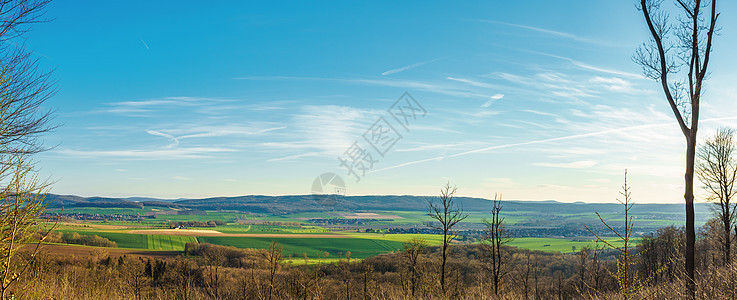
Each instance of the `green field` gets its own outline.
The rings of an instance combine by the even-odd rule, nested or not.
[[[350,251],[353,258],[365,258],[376,255],[395,251],[402,248],[402,242],[375,239],[353,238],[293,238],[287,237],[283,238],[239,237],[198,237],[198,241],[209,243],[228,246],[232,246],[240,248],[250,248],[267,249],[272,241],[276,241],[283,246],[284,255],[287,256],[301,257],[305,252],[309,257],[314,258],[325,252],[329,252],[329,258],[336,258]]]
[[[292,226],[259,225],[240,225],[230,224],[225,226],[220,226],[213,228],[199,228],[204,229],[215,230],[224,233],[240,233],[263,234],[325,234],[329,230],[316,226],[301,226],[303,227]]]
[[[401,249],[404,242],[414,238],[424,239],[429,246],[436,246],[442,244],[442,236],[427,234],[387,234],[359,232],[364,230],[340,231],[339,227],[309,225],[304,219],[317,218],[342,218],[339,212],[307,212],[280,216],[214,211],[207,211],[207,215],[162,215],[155,219],[147,219],[141,222],[124,222],[120,221],[104,222],[98,221],[80,222],[78,226],[60,225],[58,231],[72,231],[88,235],[96,235],[107,238],[117,243],[120,248],[182,251],[187,242],[204,242],[241,248],[252,248],[267,249],[272,241],[276,241],[283,246],[285,256],[302,257],[303,252],[313,259],[327,252],[330,259],[336,259],[350,250],[352,258],[360,259]],[[169,235],[147,235],[126,233],[130,229],[165,228],[169,221],[204,221],[217,220],[228,221],[227,225],[222,226],[190,229],[215,230],[226,234],[237,233],[260,234],[296,234],[308,236],[314,234],[337,233],[347,236],[346,238],[314,238],[294,236],[276,237],[193,237]],[[569,253],[587,246],[593,247],[596,243],[590,238],[516,238],[507,245],[534,250]],[[401,217],[390,220],[377,220],[367,221],[373,225],[387,228],[402,224],[411,224],[418,225],[430,220],[425,211],[374,211],[380,215],[395,215]],[[113,214],[143,214],[154,209],[166,209],[158,207],[146,207],[142,209],[126,208],[75,208],[63,211],[66,213]],[[572,213],[556,213],[553,217],[555,222],[598,222],[598,217],[594,214]],[[527,222],[539,222],[540,216],[532,212],[517,211],[504,215],[506,224],[523,224]],[[285,224],[281,225],[249,224],[235,224],[236,220],[244,218],[262,220],[288,222],[299,222],[304,225]],[[642,226],[646,224],[668,225],[674,222],[670,220],[640,217],[635,219],[636,224]],[[483,218],[488,217],[486,212],[466,212],[470,215],[465,221],[473,223],[481,222]],[[110,227],[95,227],[94,224],[118,225],[132,225],[138,228],[116,229],[101,229]],[[622,222],[621,215],[612,213],[601,213],[608,222]]]
[[[506,245],[510,246],[527,249],[553,252],[572,253],[575,246],[577,251],[586,246],[593,248],[595,247],[596,243],[595,239],[575,238],[570,239],[566,238],[544,238],[527,237],[523,238],[515,238]],[[606,238],[606,241],[617,247],[621,246],[617,238]],[[635,246],[638,239],[633,239],[631,246]],[[600,242],[599,245],[600,248],[604,247],[609,248],[605,244]]]
[[[346,232],[342,232],[341,234],[347,235],[352,237],[366,239],[382,240],[389,241],[398,242],[402,243],[414,239],[419,239],[423,240],[430,246],[436,246],[442,244],[442,235],[424,234],[384,234],[368,233]]]
[[[154,250],[166,250],[183,251],[186,243],[196,241],[195,237],[182,236],[162,235],[129,234],[125,232],[106,231],[76,230],[63,229],[58,232],[77,232],[81,235],[97,235],[108,239],[117,243],[119,248],[141,249]]]
[[[196,242],[194,237],[181,236],[163,235],[147,235],[147,249],[158,250],[170,250],[183,251],[186,243],[191,242]]]

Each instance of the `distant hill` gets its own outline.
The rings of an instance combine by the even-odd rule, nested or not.
[[[83,197],[71,195],[63,195],[47,194],[45,200],[49,207],[106,207],[129,208],[142,208],[144,204],[140,203],[118,198],[94,197]]]
[[[371,210],[376,211],[427,211],[427,200],[434,197],[405,195],[374,195],[341,197],[336,200],[326,196],[300,195],[269,196],[259,195],[250,195],[230,197],[215,197],[196,199],[173,200],[144,197],[118,198],[96,197],[83,197],[71,195],[62,195],[48,194],[46,200],[50,207],[107,207],[140,208],[144,206],[157,206],[183,208],[202,210],[231,210],[255,213],[264,213],[277,215],[304,212],[349,211]],[[504,212],[524,212],[529,214],[544,215],[559,213],[572,214],[583,214],[597,212],[604,214],[620,214],[622,209],[621,204],[611,203],[566,203],[554,201],[526,201],[504,200]],[[684,214],[684,204],[635,204],[631,212],[638,214]],[[467,211],[488,211],[492,203],[487,199],[468,197],[456,197],[457,202]],[[708,214],[710,209],[708,204],[696,203],[696,214]]]
[[[164,199],[148,197],[126,197],[128,198],[123,198],[123,199],[136,202],[145,202],[149,201],[158,202],[173,202],[182,200],[186,200],[188,198],[170,199]]]

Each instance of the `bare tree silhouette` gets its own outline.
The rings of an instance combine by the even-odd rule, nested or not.
[[[712,41],[719,15],[716,11],[716,0],[709,1],[693,0],[675,0],[676,6],[683,14],[672,24],[667,10],[661,8],[662,0],[640,0],[639,8],[643,14],[651,36],[650,41],[637,48],[633,60],[642,66],[644,75],[660,82],[665,96],[686,139],[685,205],[686,213],[686,242],[685,261],[686,271],[690,281],[687,285],[692,297],[695,297],[695,236],[693,180],[700,104],[703,82],[706,77],[712,49]],[[669,75],[684,75],[682,79],[674,81]]]
[[[45,8],[49,1],[17,0],[0,0],[0,229],[0,287],[0,299],[6,298],[9,289],[29,268],[36,257],[41,243],[55,226],[48,227],[37,241],[32,236],[38,229],[33,225],[45,208],[44,196],[50,185],[39,180],[35,174],[31,154],[44,150],[38,137],[53,128],[49,124],[52,115],[48,112],[41,112],[41,104],[54,94],[53,83],[50,79],[50,72],[38,72],[38,62],[22,45],[30,26],[35,23],[44,22],[43,16]],[[27,243],[36,243],[27,259],[17,254],[18,249]]]
[[[630,187],[627,183],[627,170],[625,170],[624,177],[624,184],[619,194],[624,198],[616,200],[623,206],[624,214],[624,222],[623,231],[617,230],[607,223],[601,215],[596,211],[596,215],[604,226],[611,232],[618,237],[621,247],[616,246],[602,238],[587,226],[585,227],[591,234],[595,236],[597,241],[601,242],[613,249],[619,250],[620,254],[617,260],[617,267],[616,272],[611,273],[618,285],[620,292],[624,299],[631,299],[642,287],[641,282],[637,281],[633,275],[632,271],[632,267],[635,263],[630,252],[632,241],[632,236],[634,225],[630,211],[634,203],[631,200],[631,196]]]
[[[436,204],[428,199],[428,205],[430,211],[428,215],[439,223],[430,223],[429,226],[442,231],[443,237],[440,278],[441,284],[441,289],[444,295],[446,291],[445,276],[446,278],[446,266],[448,254],[448,249],[451,243],[457,236],[457,232],[452,229],[458,224],[465,219],[468,215],[463,213],[463,210],[457,206],[454,200],[454,196],[457,190],[455,186],[451,187],[449,181],[440,191],[439,204]]]
[[[716,204],[716,214],[721,223],[723,231],[721,241],[724,263],[730,264],[731,230],[735,217],[735,204],[731,201],[737,192],[734,188],[735,182],[737,179],[737,162],[734,135],[734,130],[729,128],[720,128],[715,135],[705,140],[703,145],[697,151],[696,175],[706,190],[709,194],[708,199]]]
[[[503,245],[509,243],[512,239],[509,234],[504,225],[504,218],[500,216],[501,211],[503,207],[501,200],[501,195],[495,194],[491,209],[492,215],[491,220],[486,219],[482,220],[486,228],[484,234],[486,239],[482,245],[486,267],[491,274],[491,277],[495,295],[499,295],[499,286],[503,277],[504,277],[508,270],[504,269],[504,254],[502,248]]]

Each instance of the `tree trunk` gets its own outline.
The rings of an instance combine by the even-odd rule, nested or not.
[[[723,235],[724,241],[724,261],[726,265],[730,265],[731,239],[731,228],[729,220],[725,218],[724,225],[724,231]],[[726,216],[730,216],[730,211],[728,207],[726,209]]]
[[[443,293],[444,296],[446,291],[445,284],[445,277],[446,257],[447,241],[446,234],[444,234],[444,242],[442,250],[441,274],[441,289]]]
[[[685,265],[688,278],[687,286],[692,299],[695,298],[695,226],[694,221],[695,217],[694,210],[694,195],[693,191],[694,171],[695,154],[696,144],[696,131],[695,126],[691,129],[691,133],[687,140],[687,149],[685,181],[685,196],[684,194],[686,213],[686,238],[685,261]]]

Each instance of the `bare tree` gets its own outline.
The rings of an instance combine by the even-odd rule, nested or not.
[[[40,231],[40,236],[36,242],[33,235],[39,233],[38,228],[34,224],[38,217],[43,211],[46,205],[43,201],[46,185],[39,183],[35,176],[28,175],[31,171],[30,166],[23,162],[23,155],[19,154],[8,166],[13,167],[9,171],[12,177],[6,180],[5,186],[0,189],[0,248],[0,299],[4,299],[8,290],[32,265],[40,249],[41,243],[56,225],[49,226]],[[18,254],[18,250],[28,243],[33,243],[30,253],[24,256]]]
[[[485,240],[482,247],[488,271],[490,272],[495,295],[498,295],[499,287],[502,277],[506,274],[507,270],[503,269],[504,265],[504,254],[502,248],[503,245],[509,243],[512,239],[509,234],[505,229],[504,223],[504,219],[500,214],[503,207],[501,200],[501,195],[495,194],[491,211],[492,215],[491,220],[483,219],[485,227]]]
[[[578,265],[579,285],[579,293],[584,293],[586,286],[587,288],[586,279],[587,267],[587,263],[589,259],[590,251],[591,250],[589,246],[584,246],[578,251],[579,267]]]
[[[205,251],[203,254],[206,265],[205,269],[207,270],[205,282],[208,294],[214,299],[220,299],[223,280],[221,267],[226,263],[225,250],[221,247],[212,247],[209,251]]]
[[[268,299],[273,299],[275,286],[275,276],[280,266],[283,257],[282,250],[284,248],[275,241],[272,242],[267,252],[265,252],[265,256],[268,266],[269,276]]]
[[[345,289],[345,300],[351,300],[351,289],[350,291],[352,275],[350,259],[351,257],[351,252],[347,251],[345,254],[345,260],[339,261],[339,265],[341,270],[341,276]],[[339,258],[341,255],[339,253]]]
[[[539,265],[539,261],[537,257],[535,255],[533,267],[534,289],[534,299],[540,299],[539,282],[539,277],[541,269]]]
[[[685,205],[686,211],[686,241],[685,262],[687,274],[689,278],[688,288],[691,295],[695,298],[695,249],[694,194],[693,190],[694,170],[700,102],[702,94],[703,81],[706,77],[712,49],[712,40],[719,15],[716,11],[716,0],[709,1],[693,0],[675,0],[677,9],[682,11],[683,16],[678,17],[675,24],[669,23],[670,17],[666,10],[660,8],[663,0],[640,0],[639,8],[642,12],[652,38],[636,50],[633,60],[641,65],[645,76],[660,82],[665,96],[686,139]],[[681,80],[675,80],[668,75],[683,76]]]
[[[446,291],[445,276],[446,278],[446,265],[448,254],[448,249],[451,243],[457,236],[457,232],[452,229],[458,224],[465,219],[468,215],[463,213],[463,210],[457,206],[454,200],[454,196],[457,190],[455,186],[451,187],[449,181],[440,191],[439,204],[435,204],[429,199],[428,204],[430,211],[428,215],[439,223],[431,223],[427,226],[440,230],[443,236],[440,279],[441,283],[441,289],[444,295]]]
[[[49,124],[51,120],[51,113],[40,111],[41,105],[54,94],[53,82],[50,77],[51,72],[39,72],[38,62],[22,45],[31,24],[45,22],[43,15],[49,0],[0,0],[0,154],[3,158],[16,156],[20,154],[32,154],[43,150],[41,143],[38,139],[41,134],[53,129]],[[3,165],[8,163],[3,159]],[[0,174],[7,175],[6,171]]]
[[[362,271],[363,293],[363,300],[367,300],[371,299],[371,295],[369,286],[372,280],[374,270],[373,265],[364,262],[361,269]]]
[[[590,270],[593,283],[592,289],[594,293],[598,293],[601,286],[602,280],[603,278],[602,273],[602,265],[600,257],[601,252],[602,248],[600,247],[600,243],[597,239],[594,246],[591,250],[591,265]]]
[[[180,256],[178,257],[171,263],[173,271],[170,273],[174,275],[173,281],[175,296],[180,299],[187,300],[193,298],[193,291],[196,282],[197,268],[193,261]]]
[[[703,145],[697,151],[696,175],[709,195],[707,199],[715,203],[716,207],[717,216],[723,228],[722,236],[720,240],[723,252],[723,259],[726,264],[730,264],[731,233],[731,229],[735,219],[735,204],[731,201],[737,192],[734,188],[735,182],[737,179],[737,160],[735,151],[734,130],[729,128],[720,128],[715,135],[705,140]]]
[[[529,282],[531,273],[535,272],[533,263],[532,254],[527,253],[523,262],[518,263],[515,267],[515,276],[518,283],[517,286],[522,286],[522,290],[524,295],[524,299],[529,299],[530,289]]]
[[[415,298],[417,286],[419,279],[419,271],[418,266],[420,255],[425,249],[427,246],[426,240],[419,238],[414,238],[410,240],[403,243],[403,258],[410,275],[410,288],[412,297]]]
[[[624,184],[620,193],[624,200],[618,198],[617,201],[623,206],[624,214],[624,222],[623,231],[617,230],[609,225],[601,216],[597,211],[596,214],[604,226],[611,232],[618,237],[622,246],[620,247],[614,245],[602,238],[597,234],[586,226],[586,229],[595,236],[597,240],[612,248],[620,251],[620,255],[617,261],[617,268],[616,272],[612,274],[616,280],[624,299],[630,299],[635,292],[640,288],[640,285],[635,283],[631,271],[634,262],[629,254],[632,241],[633,223],[629,212],[632,207],[631,195],[630,188],[627,183],[627,170],[625,170],[624,177]]]
[[[0,289],[0,299],[5,299],[8,290],[29,267],[36,258],[41,243],[54,226],[43,231],[26,259],[17,254],[17,250],[25,244],[33,242],[31,236],[39,230],[33,225],[45,208],[44,197],[49,185],[38,180],[34,173],[31,155],[44,149],[38,139],[40,135],[52,129],[48,124],[51,118],[50,113],[40,111],[41,104],[54,94],[49,72],[43,73],[38,71],[38,63],[22,45],[31,24],[42,22],[44,10],[49,1],[0,0],[0,229]]]
[[[121,273],[121,276],[127,284],[128,287],[132,289],[134,296],[136,300],[144,299],[144,290],[147,285],[149,285],[149,280],[146,275],[144,262],[143,262],[142,258],[127,258],[121,257],[120,261],[124,263],[118,265]]]

